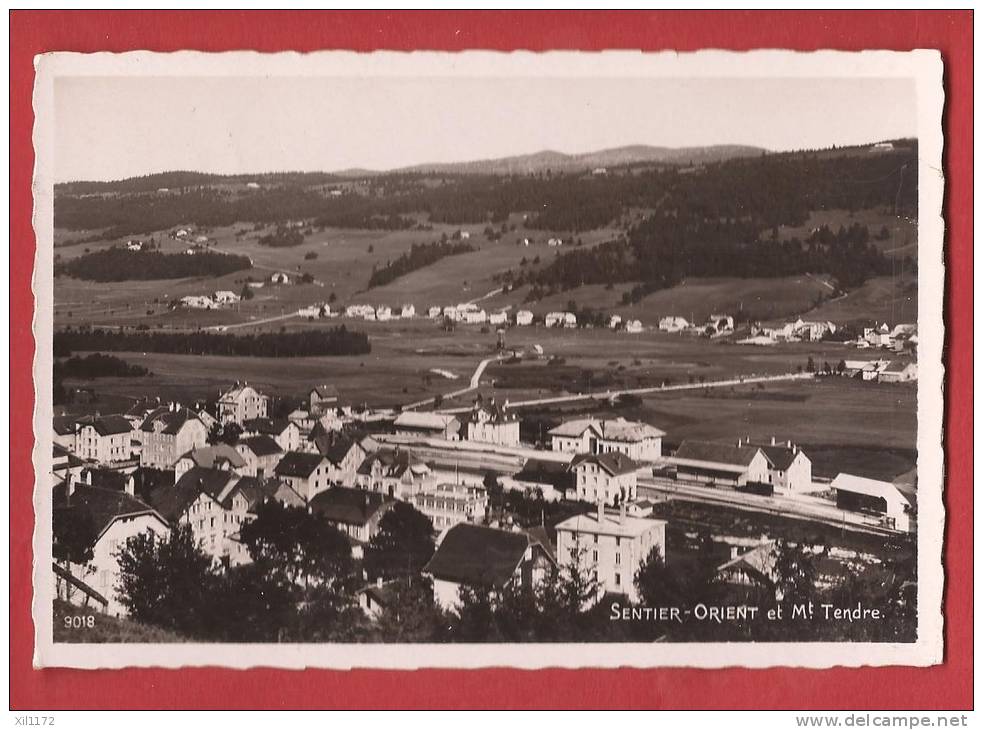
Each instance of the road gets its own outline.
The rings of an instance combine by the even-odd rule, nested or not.
[[[750,384],[812,379],[815,373],[790,373],[781,375],[742,377],[699,383],[657,386],[641,388],[602,391],[590,393],[582,393],[520,401],[509,401],[509,409],[593,399],[606,399],[626,395],[642,395],[665,392],[725,387]],[[443,413],[455,414],[471,410],[465,406],[439,410]],[[449,393],[445,398],[450,397]]]
[[[492,362],[503,359],[502,354],[480,360],[471,378],[468,386],[466,387],[442,394],[443,399],[451,399],[475,390],[479,387],[480,379],[488,365]],[[404,406],[404,410],[411,410],[434,402],[434,398],[432,397]],[[470,409],[470,408],[455,409],[463,412]]]
[[[203,329],[207,331],[223,331],[234,329],[282,321],[300,316],[296,311],[293,312],[266,318],[231,324],[210,326]]]

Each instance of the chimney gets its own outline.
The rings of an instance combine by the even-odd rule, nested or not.
[[[131,473],[126,479],[124,485],[124,489],[126,494],[132,497],[135,496],[135,479]]]
[[[776,439],[774,435],[771,438],[771,445],[774,446],[776,445]]]
[[[787,440],[787,448],[791,449],[792,448],[792,444],[791,440]]]
[[[66,494],[67,498],[73,497],[75,490],[76,482],[76,478],[74,474],[69,474],[67,479],[66,486]]]
[[[627,515],[627,507],[626,503],[623,499],[620,504],[619,513],[619,524],[623,525],[626,523]]]
[[[380,575],[376,580],[376,586],[381,588],[383,584],[383,579]]]
[[[90,486],[92,485],[92,469],[88,469],[85,473],[85,483]]]
[[[603,498],[599,498],[597,505],[597,520],[599,524],[603,523],[604,519],[604,502]]]

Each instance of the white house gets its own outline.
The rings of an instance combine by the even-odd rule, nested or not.
[[[917,379],[917,363],[894,360],[887,364],[879,373],[877,378],[879,382],[888,382],[892,383],[913,381]]]
[[[660,330],[672,333],[683,331],[691,325],[685,318],[678,316],[667,316],[660,319],[658,326]]]
[[[410,500],[417,510],[429,518],[435,530],[439,532],[464,522],[480,523],[484,520],[488,507],[488,498],[486,490],[481,486],[461,484],[435,484],[423,488],[413,494]]]
[[[575,474],[576,494],[578,500],[594,503],[598,502],[615,506],[628,501],[634,501],[637,496],[637,473],[640,466],[624,454],[614,452],[602,454],[579,454],[570,462],[570,470]]]
[[[836,494],[837,506],[841,509],[878,515],[887,526],[902,532],[909,532],[911,528],[910,521],[910,513],[911,505],[907,498],[892,483],[844,473],[839,473],[832,483],[832,488]]]
[[[215,308],[216,304],[209,296],[190,295],[181,298],[179,301],[187,308],[200,309],[211,309]]]
[[[239,424],[250,419],[263,418],[267,417],[269,398],[244,382],[238,383],[223,393],[217,401],[217,410],[218,418],[221,423],[233,422]]]
[[[440,317],[442,313],[441,307],[437,306],[431,306],[428,310],[428,318],[432,319],[436,319]]]
[[[637,461],[650,461],[660,458],[662,454],[662,438],[666,432],[646,423],[627,420],[623,418],[604,420],[598,420],[589,418],[568,421],[548,431],[552,451],[576,454],[588,454],[621,453]]]
[[[287,452],[279,461],[274,470],[276,478],[288,485],[295,492],[308,502],[317,494],[328,489],[331,485],[330,480],[331,468],[326,458],[319,454],[300,452]]]
[[[812,472],[812,463],[808,456],[796,445],[790,441],[778,442],[772,437],[770,444],[755,444],[763,451],[770,461],[769,472],[769,481],[777,491],[795,493],[799,493],[811,490],[813,485]]]
[[[404,411],[398,415],[394,422],[394,427],[396,435],[418,435],[455,440],[459,439],[460,422],[454,415],[429,412]]]
[[[219,304],[234,304],[240,302],[240,296],[231,291],[225,290],[215,292],[213,297],[215,302]]]
[[[626,506],[623,502],[617,515],[608,515],[601,504],[595,513],[577,515],[557,524],[557,562],[561,568],[576,566],[580,572],[593,572],[600,585],[600,598],[606,593],[624,594],[632,602],[639,599],[634,579],[639,569],[656,547],[664,560],[666,553],[666,521],[628,516]]]
[[[142,443],[140,454],[140,466],[162,469],[171,469],[182,455],[206,444],[209,431],[195,413],[176,404],[172,403],[153,410],[147,415],[140,427]]]
[[[488,318],[485,310],[481,309],[476,311],[472,310],[466,311],[463,314],[464,321],[469,324],[482,324],[486,322]]]
[[[283,284],[285,285],[290,283],[290,278],[287,273],[279,272],[275,272],[270,278],[271,283],[276,284]]]
[[[625,331],[632,334],[637,334],[643,332],[643,326],[640,320],[635,319],[631,319],[626,322],[625,327]]]
[[[505,446],[518,446],[520,442],[520,422],[514,413],[509,413],[507,401],[504,405],[498,405],[493,397],[488,403],[476,402],[467,423],[467,440],[488,443]]]
[[[507,314],[503,311],[495,312],[488,315],[488,323],[492,325],[503,325],[507,323]]]
[[[444,610],[456,611],[459,606],[459,590],[462,585],[485,587],[500,591],[508,587],[536,587],[544,583],[553,573],[557,565],[548,548],[525,532],[496,529],[463,522],[452,527],[443,534],[436,551],[422,572],[432,578],[435,602]]]
[[[120,602],[116,592],[120,573],[117,553],[131,538],[142,534],[165,535],[169,528],[167,520],[151,506],[136,498],[132,491],[132,480],[127,481],[125,491],[75,483],[74,477],[69,479],[53,490],[53,540],[56,547],[63,541],[67,544],[74,542],[74,536],[67,531],[82,521],[87,522],[93,531],[91,544],[92,558],[85,563],[69,559],[60,562],[56,585],[58,597],[76,603],[97,604],[101,609],[114,616],[124,616],[127,610]]]
[[[405,319],[409,319],[415,317],[416,313],[415,306],[412,304],[404,304],[401,309],[401,318]]]
[[[392,311],[390,307],[381,305],[376,308],[375,312],[375,316],[376,320],[381,321],[389,321],[392,317]]]
[[[558,247],[563,245],[562,238],[552,237],[548,239],[547,243],[549,247]]]
[[[143,246],[143,242],[136,240],[131,240],[127,242],[126,248],[130,251],[138,252],[142,250]]]
[[[80,459],[102,463],[109,463],[125,461],[132,458],[131,442],[133,426],[123,415],[95,416],[79,417],[75,422],[73,452]]]
[[[622,317],[619,315],[612,315],[608,322],[608,327],[613,330],[618,328],[622,323]]]
[[[528,326],[532,324],[533,320],[533,312],[526,310],[519,310],[515,316],[515,321],[517,326]]]

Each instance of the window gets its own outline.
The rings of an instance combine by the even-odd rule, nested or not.
[[[598,552],[599,551],[595,550],[593,552],[593,561],[596,562],[598,561]]]
[[[617,586],[621,586],[621,574],[619,573],[615,573],[614,577],[615,585]]]
[[[621,553],[619,552],[615,554],[615,564],[620,566],[621,562]]]

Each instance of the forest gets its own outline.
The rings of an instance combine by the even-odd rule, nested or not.
[[[343,324],[337,327],[300,332],[277,332],[240,335],[199,331],[190,332],[130,331],[116,329],[83,327],[55,330],[53,347],[55,352],[98,351],[127,351],[203,355],[262,357],[298,357],[360,355],[371,352],[368,336],[363,332],[347,329]]]
[[[413,244],[409,252],[403,254],[393,261],[389,262],[382,268],[373,270],[368,284],[369,288],[386,285],[399,277],[426,266],[448,256],[475,251],[474,247],[467,243],[445,241],[428,244]]]
[[[104,282],[139,280],[173,279],[191,277],[216,277],[237,271],[250,269],[252,265],[248,256],[231,255],[202,250],[192,255],[184,254],[166,254],[159,251],[133,251],[123,248],[113,247],[81,255],[68,261],[57,261],[54,267],[54,276],[70,276],[91,281]]]

